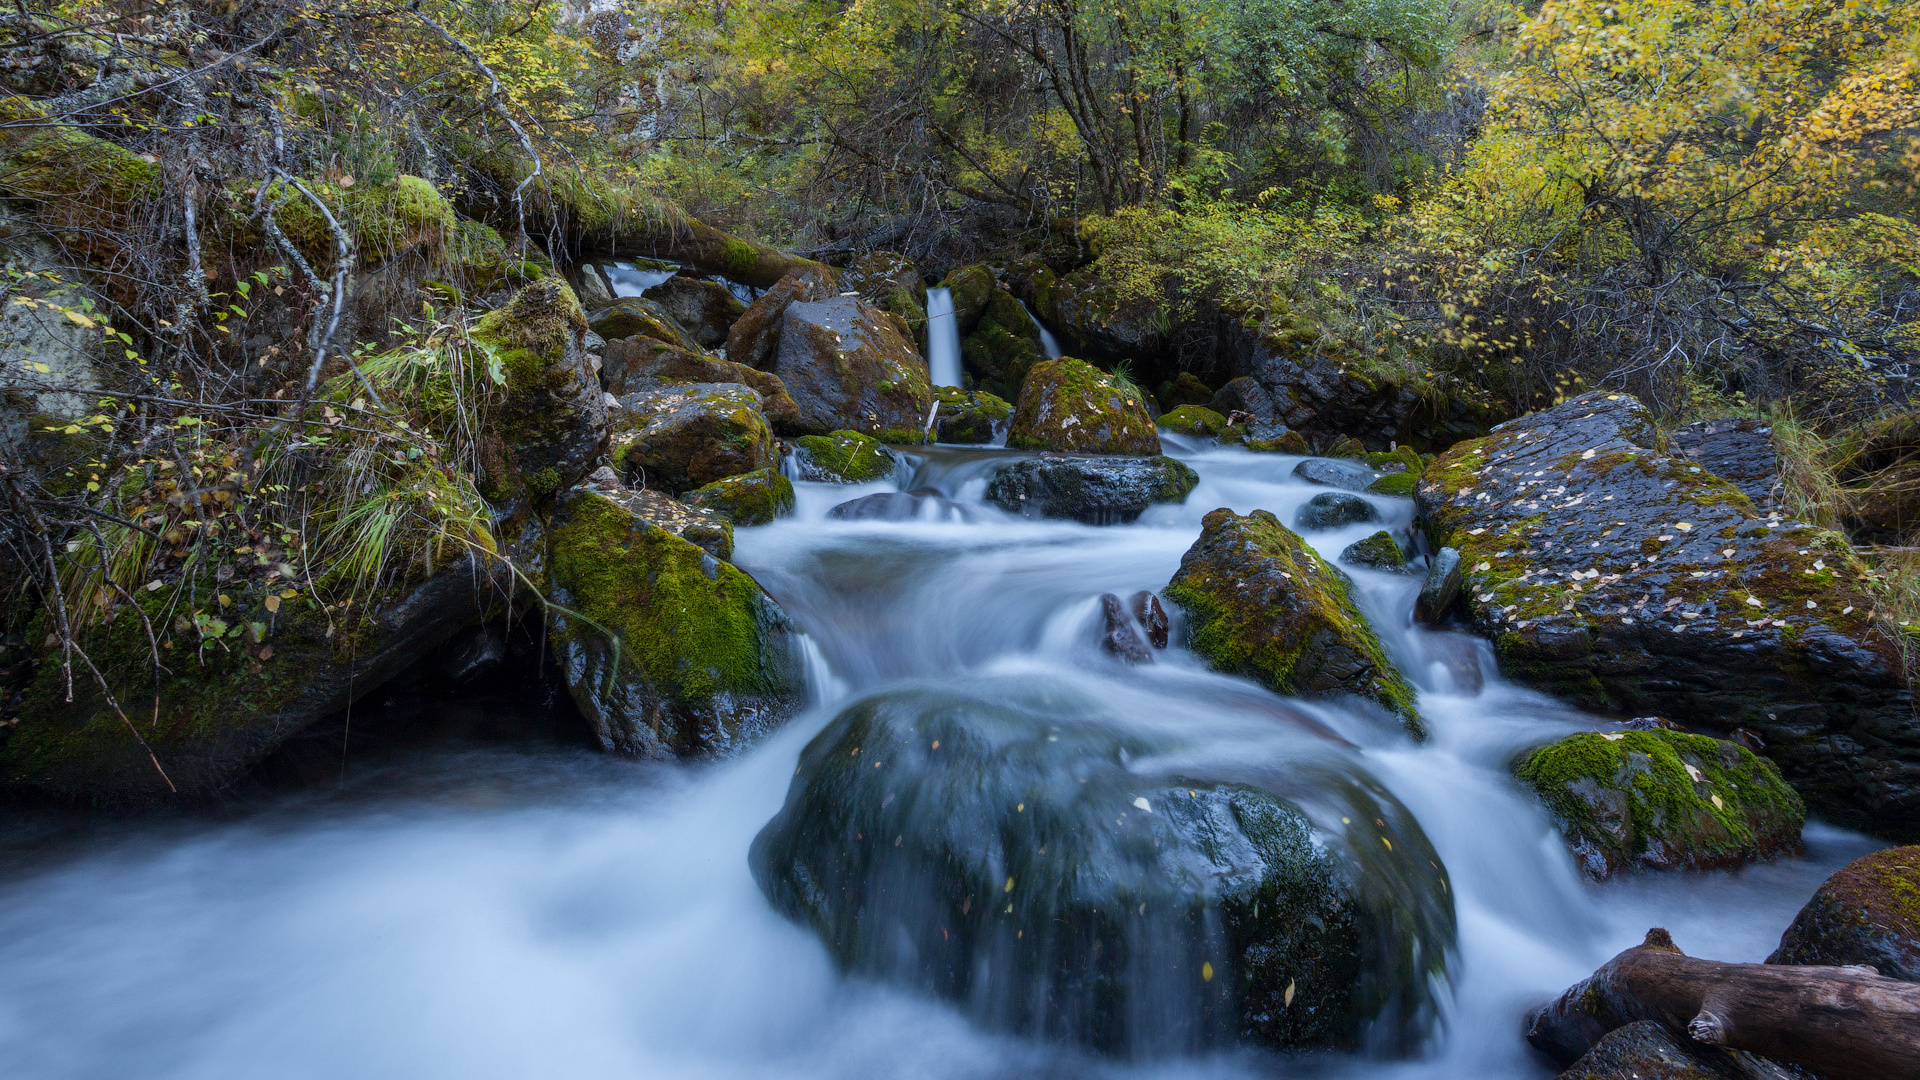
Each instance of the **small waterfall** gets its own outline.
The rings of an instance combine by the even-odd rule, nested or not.
[[[1057,359],[1063,355],[1062,351],[1055,337],[1033,314],[1030,308],[1022,300],[1021,305],[1038,331],[1042,347],[1047,359]]]
[[[950,290],[943,288],[933,288],[927,292],[927,356],[931,379],[935,386],[961,387],[962,379],[959,338]]]

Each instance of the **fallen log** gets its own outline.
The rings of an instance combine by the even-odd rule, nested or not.
[[[1797,966],[1725,963],[1689,957],[1676,947],[1665,929],[1650,929],[1643,944],[1624,951],[1529,1018],[1528,1041],[1565,1069],[1610,1031],[1636,1021],[1656,1021],[1699,1042],[1810,1068],[1831,1080],[1889,1080],[1896,1077],[1920,1077],[1920,984],[1880,977],[1872,968]]]

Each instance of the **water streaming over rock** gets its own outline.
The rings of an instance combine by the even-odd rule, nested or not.
[[[1826,873],[1875,845],[1849,833],[1810,826],[1807,857],[1729,874],[1647,876],[1601,887],[1585,883],[1542,813],[1505,772],[1515,752],[1595,721],[1500,680],[1484,642],[1411,624],[1415,578],[1354,568],[1355,595],[1419,693],[1433,737],[1422,745],[1363,708],[1280,698],[1247,681],[1214,674],[1175,641],[1150,664],[1128,665],[1101,649],[1102,595],[1162,589],[1211,508],[1267,509],[1289,522],[1319,489],[1291,476],[1297,459],[1167,441],[1202,479],[1184,506],[1155,506],[1129,526],[1013,518],[981,501],[991,470],[1007,450],[915,450],[911,477],[860,486],[799,482],[796,516],[736,534],[737,556],[804,629],[814,707],[741,758],[693,769],[640,764],[574,750],[441,752],[354,771],[341,790],[290,798],[242,818],[99,825],[49,838],[30,814],[0,834],[10,856],[0,884],[0,1060],[14,1077],[356,1077],[913,1078],[1130,1077],[1188,1080],[1259,1076],[1519,1080],[1550,1076],[1519,1038],[1519,1015],[1659,924],[1695,955],[1758,961]],[[1423,835],[1448,877],[1458,938],[1415,1055],[1386,1061],[1337,1055],[1296,1058],[1179,1037],[1135,1059],[999,1032],[1027,1029],[1008,1001],[948,1003],[921,971],[842,976],[814,931],[777,915],[749,870],[748,847],[782,808],[804,748],[852,703],[899,700],[904,694],[1011,703],[1083,741],[1142,748],[1123,765],[1144,779],[1237,769],[1253,781],[1311,759],[1374,787],[1407,818],[1385,836]],[[848,499],[902,489],[931,491],[971,511],[902,520],[827,516]],[[1206,993],[1131,1001],[1128,1023],[1165,1032],[1207,1007]],[[1368,522],[1309,535],[1325,558],[1382,525]],[[1369,496],[1390,531],[1409,526],[1408,502]],[[1309,818],[1335,811],[1327,799],[1304,798]]]
[[[960,342],[950,289],[932,288],[927,291],[927,356],[931,381],[936,386],[959,387],[962,383]]]
[[[1047,359],[1057,359],[1063,355],[1057,340],[1050,330],[1034,316],[1031,309],[1022,301],[1021,306],[1033,323],[1039,335],[1043,351]]]

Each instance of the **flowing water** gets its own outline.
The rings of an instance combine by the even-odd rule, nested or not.
[[[931,380],[934,386],[959,387],[962,383],[961,352],[956,320],[950,290],[943,288],[932,288],[927,291],[927,356]]]
[[[1099,594],[1163,588],[1211,508],[1270,509],[1286,521],[1317,490],[1290,477],[1296,459],[1168,442],[1202,477],[1185,506],[1152,508],[1136,525],[1100,527],[1012,519],[978,502],[990,462],[1007,451],[930,448],[899,486],[937,489],[971,512],[905,523],[827,519],[831,505],[895,486],[799,484],[798,514],[768,527],[739,530],[737,555],[807,632],[815,705],[776,736],[736,760],[687,768],[628,762],[574,749],[436,751],[356,771],[336,791],[292,797],[238,817],[71,829],[49,839],[37,817],[21,817],[4,836],[9,867],[0,878],[0,1073],[9,1077],[276,1078],[791,1078],[1255,1077],[1536,1078],[1550,1075],[1520,1040],[1520,1014],[1660,924],[1694,955],[1757,961],[1826,873],[1875,845],[1851,833],[1810,825],[1807,857],[1735,873],[1649,876],[1601,887],[1583,881],[1540,810],[1504,772],[1514,751],[1597,721],[1499,680],[1483,642],[1409,625],[1414,579],[1355,570],[1356,595],[1419,691],[1434,737],[1419,745],[1358,710],[1279,699],[1247,681],[1213,674],[1176,644],[1151,665],[1127,668],[1097,648]],[[1257,761],[1310,737],[1383,782],[1415,815],[1452,875],[1460,933],[1441,1018],[1421,1055],[1394,1061],[1231,1052],[1127,1062],[979,1030],[950,1004],[835,973],[820,943],[770,910],[747,870],[748,844],[781,806],[801,748],[847,700],[880,687],[973,685],[1008,680],[1065,688],[1126,724],[1174,731],[1194,755]],[[1328,558],[1375,525],[1309,537]],[[1407,501],[1375,499],[1392,529],[1408,526]]]
[[[1020,304],[1037,330],[1045,357],[1050,360],[1059,358],[1064,354],[1056,338],[1038,319],[1026,305],[1023,300]]]

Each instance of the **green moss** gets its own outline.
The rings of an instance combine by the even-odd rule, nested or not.
[[[936,387],[933,392],[941,404],[936,422],[937,439],[942,442],[976,444],[991,442],[996,433],[996,427],[1009,419],[1013,411],[1012,405],[996,395],[983,391],[969,391],[954,387]]]
[[[1201,405],[1183,405],[1161,416],[1156,424],[1162,429],[1186,436],[1215,438],[1230,442],[1239,442],[1242,436],[1240,429],[1229,424],[1226,418],[1217,412]]]
[[[795,493],[790,481],[776,469],[768,468],[712,482],[689,493],[682,500],[690,505],[724,514],[734,524],[742,526],[762,525],[793,512],[795,505]]]
[[[785,689],[769,680],[764,653],[767,623],[764,595],[752,578],[729,563],[718,562],[694,544],[632,515],[612,500],[593,492],[570,498],[550,537],[552,580],[575,602],[573,608],[620,639],[624,661],[669,700],[686,705],[705,705],[725,693],[777,693]],[[569,621],[554,631],[561,640],[600,633],[591,626]]]
[[[1528,753],[1515,765],[1515,774],[1541,796],[1577,849],[1590,848],[1599,855],[1610,873],[1640,863],[1701,868],[1731,865],[1797,848],[1805,811],[1800,798],[1784,781],[1775,765],[1734,744],[1673,730],[1580,733]]]
[[[1395,570],[1404,570],[1408,567],[1405,554],[1391,533],[1381,530],[1362,540],[1350,545],[1341,553],[1342,558],[1354,564],[1378,569]]]
[[[1296,455],[1311,455],[1311,447],[1303,435],[1294,431],[1287,431],[1272,439],[1263,439],[1247,440],[1244,445],[1249,450],[1256,452],[1278,453]]]
[[[795,452],[802,456],[804,469],[811,477],[842,483],[862,483],[891,478],[896,467],[895,457],[880,440],[858,432],[841,430],[824,436],[806,436],[794,440]]]
[[[1159,454],[1159,437],[1140,394],[1120,386],[1111,375],[1081,360],[1065,357],[1034,365],[1023,385],[1006,441],[1010,448],[1084,453]]]
[[[1407,472],[1386,474],[1380,477],[1368,486],[1367,490],[1372,493],[1389,496],[1411,498],[1414,494],[1419,480],[1418,473]]]
[[[134,208],[162,195],[161,166],[116,144],[54,121],[39,105],[22,96],[10,95],[0,99],[0,157],[6,164],[0,171],[0,193],[37,204],[40,216],[55,227],[77,229],[112,229],[123,225]]]

